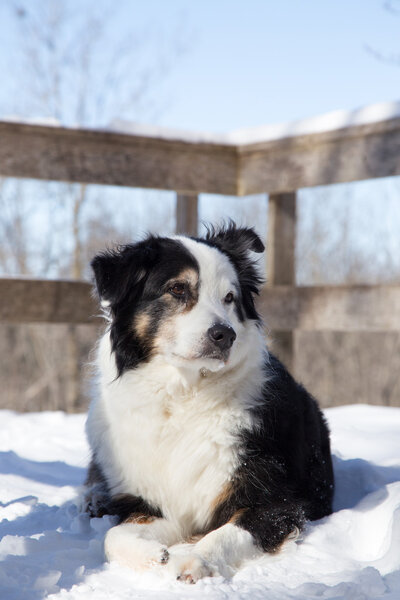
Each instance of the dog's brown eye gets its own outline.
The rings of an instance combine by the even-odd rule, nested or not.
[[[169,288],[168,292],[172,294],[172,295],[176,297],[181,298],[185,296],[185,285],[182,283],[176,283],[170,288]]]
[[[225,303],[229,304],[233,302],[234,298],[233,294],[234,293],[230,292],[225,296],[224,301]]]

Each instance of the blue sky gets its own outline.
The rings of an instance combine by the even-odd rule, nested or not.
[[[174,0],[120,0],[113,5],[111,0],[63,0],[73,18],[107,9],[108,13],[107,41],[114,45],[131,31],[138,31],[147,40],[140,57],[154,64],[166,49],[177,43],[185,48],[164,80],[155,84],[150,93],[164,106],[155,123],[169,127],[216,132],[304,118],[339,109],[350,110],[373,103],[400,99],[400,68],[377,60],[367,48],[389,56],[400,55],[400,0]],[[391,180],[349,184],[304,190],[299,193],[299,249],[304,246],[301,239],[309,240],[310,224],[316,216],[328,223],[328,233],[319,242],[319,253],[324,259],[342,250],[343,243],[334,239],[340,217],[347,223],[348,241],[343,263],[349,262],[350,253],[357,247],[361,248],[367,262],[384,272],[388,265],[400,274],[400,244],[399,177]],[[0,72],[3,76],[0,91],[0,117],[14,112],[13,103],[27,95],[18,67],[18,37],[5,0],[0,0]],[[153,227],[156,213],[166,232],[174,226],[174,196],[166,194],[160,203],[160,192],[153,196],[138,191],[115,189],[107,201],[107,190],[103,187],[104,204],[110,206],[111,198],[126,199],[124,205],[135,212],[127,219],[134,224],[133,237]],[[255,226],[265,237],[267,216],[265,197],[246,199],[201,195],[200,219],[216,222],[220,217],[231,217]],[[40,199],[42,192],[39,184],[27,183],[28,195]],[[44,220],[47,211],[44,200],[36,203],[39,220]],[[134,114],[134,120],[150,123],[149,112]],[[45,0],[26,0],[27,7],[42,7]],[[103,50],[107,42],[99,46],[98,66],[101,70]],[[22,116],[45,117],[50,115],[29,112]],[[125,222],[127,213],[120,210],[120,217]],[[132,118],[130,114],[114,116]],[[134,69],[127,74],[135,77]]]
[[[171,82],[171,92],[176,91],[175,102],[163,120],[166,125],[221,131],[273,122],[298,119],[337,109],[352,109],[369,103],[398,99],[400,95],[400,69],[379,62],[365,48],[369,46],[383,53],[400,55],[400,13],[396,16],[385,10],[381,0],[273,0],[225,0],[190,2],[170,2],[146,2],[146,10],[158,6],[182,11],[190,28],[194,31],[192,48],[177,69]]]
[[[158,122],[166,126],[211,131],[226,131],[242,127],[303,118],[337,109],[352,109],[375,102],[400,99],[400,69],[377,60],[367,51],[367,46],[388,55],[400,54],[400,3],[396,0],[389,4],[395,11],[385,10],[385,0],[199,0],[128,0],[117,3],[118,11],[110,10],[109,36],[116,41],[129,29],[148,30],[161,40],[175,37],[187,47],[158,91],[166,96],[167,106],[158,118]],[[16,41],[5,3],[0,5],[1,35],[0,68],[8,78],[12,77],[12,59]],[[71,11],[95,12],[100,3],[93,0],[66,0]],[[149,54],[162,52],[162,42],[148,46]],[[29,0],[28,5],[38,4],[41,0]],[[103,0],[105,7],[113,5]],[[139,120],[147,120],[139,115]]]

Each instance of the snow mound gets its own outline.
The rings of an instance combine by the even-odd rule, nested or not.
[[[338,110],[304,119],[238,129],[227,133],[219,133],[207,131],[192,131],[131,121],[119,118],[113,119],[107,126],[98,128],[86,127],[86,131],[100,131],[153,138],[180,141],[188,143],[199,143],[234,146],[240,146],[265,142],[298,136],[321,133],[354,126],[371,124],[394,119],[400,117],[400,101],[389,101],[376,103],[351,110]],[[39,117],[27,118],[12,114],[2,118],[2,121],[28,125],[40,125],[50,127],[65,127],[62,123],[52,117]],[[81,129],[78,125],[68,126],[68,129],[75,130]]]
[[[119,133],[171,140],[177,140],[190,143],[206,143],[238,146],[266,142],[303,135],[316,134],[354,126],[371,124],[400,117],[400,101],[391,101],[372,104],[352,110],[336,110],[331,112],[300,120],[276,123],[247,128],[238,129],[228,133],[195,132],[129,121],[122,119],[114,119],[107,128],[108,131]]]
[[[344,599],[353,600],[376,599],[399,600],[400,591],[400,409],[356,405],[326,410],[326,415],[331,426],[337,488],[332,516],[308,525],[300,540],[288,544],[280,554],[248,562],[228,581],[221,577],[205,579],[191,587],[169,579],[163,568],[142,575],[103,561],[103,540],[105,532],[113,523],[112,518],[92,519],[79,512],[75,502],[78,486],[83,482],[89,453],[84,434],[85,415],[66,415],[62,412],[19,415],[10,411],[1,411],[0,432],[0,597],[9,600],[36,600],[46,597],[56,600],[95,599],[169,598],[256,599],[283,600]]]

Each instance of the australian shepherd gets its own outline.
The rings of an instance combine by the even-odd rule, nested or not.
[[[296,538],[307,520],[317,520],[332,512],[333,476],[328,428],[316,402],[267,348],[261,320],[254,303],[262,282],[255,255],[264,251],[263,243],[252,228],[239,228],[232,223],[218,229],[209,228],[205,238],[149,236],[142,241],[98,254],[92,262],[98,296],[108,319],[108,328],[99,343],[97,357],[99,392],[90,407],[86,430],[93,455],[86,482],[86,509],[94,516],[115,515],[119,522],[105,534],[105,557],[137,570],[161,566],[183,582],[194,583],[200,578],[220,574],[228,577],[241,562],[262,552],[276,552],[286,540]]]

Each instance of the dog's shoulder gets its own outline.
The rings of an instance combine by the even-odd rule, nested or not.
[[[268,489],[275,499],[280,497],[293,498],[299,497],[305,500],[302,504],[307,519],[315,519],[330,513],[333,487],[333,474],[330,450],[329,430],[325,419],[315,399],[303,386],[296,381],[275,355],[268,354],[265,366],[266,376],[261,400],[254,408],[254,421],[259,425],[252,431],[242,431],[242,439],[244,460],[238,473],[245,495],[253,494],[258,502]],[[266,487],[262,490],[253,481],[263,481]],[[296,490],[294,496],[291,490]]]
[[[316,400],[305,388],[302,384],[298,383],[279,359],[274,354],[268,353],[264,369],[266,373],[263,391],[263,402],[258,406],[259,414],[265,430],[273,434],[273,437],[282,437],[287,438],[290,432],[303,430],[303,434],[307,436],[308,442],[313,434],[318,436],[327,433],[327,427],[326,422]]]

